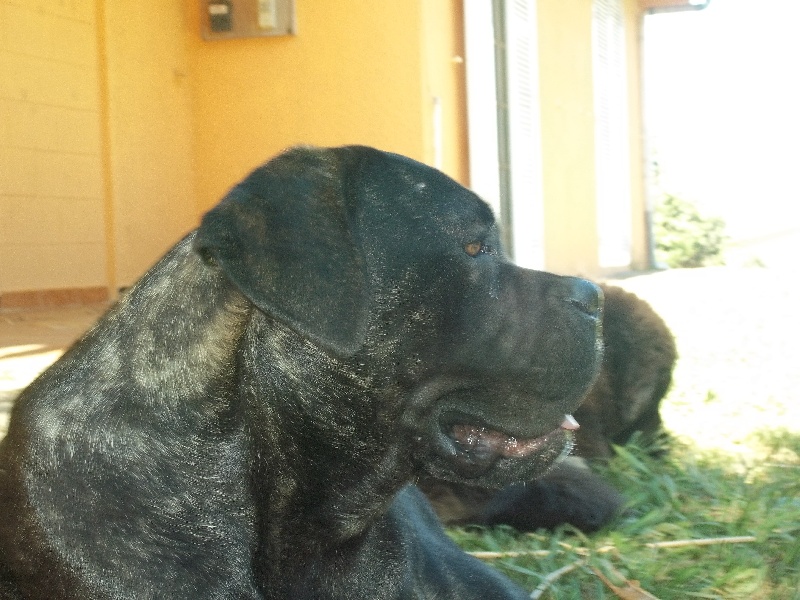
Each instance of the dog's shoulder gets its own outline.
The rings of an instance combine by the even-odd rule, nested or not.
[[[166,594],[177,586],[200,591],[208,585],[200,583],[207,573],[220,574],[214,581],[248,585],[253,513],[248,493],[244,434],[230,414],[234,354],[245,308],[229,284],[206,269],[191,247],[191,235],[175,247],[82,338],[65,355],[21,394],[14,406],[9,431],[0,448],[0,554],[26,594],[53,585],[81,589],[73,580],[103,581],[108,593],[134,587]],[[19,573],[36,566],[38,582],[20,583]],[[9,583],[0,583],[0,598],[13,597]],[[164,553],[178,558],[164,562]]]
[[[602,284],[602,288],[606,299],[604,315],[604,337],[607,348],[621,362],[638,364],[648,361],[671,367],[677,356],[674,337],[664,320],[649,303],[635,294],[617,286]]]

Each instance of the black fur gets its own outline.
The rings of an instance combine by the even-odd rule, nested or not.
[[[616,286],[601,285],[604,295],[603,336],[605,351],[600,373],[575,415],[581,426],[576,435],[575,457],[562,462],[544,476],[525,484],[513,484],[499,491],[424,478],[420,484],[442,520],[449,524],[509,525],[523,531],[554,527],[567,523],[588,533],[608,524],[620,511],[626,499],[601,477],[591,472],[581,459],[603,460],[613,455],[613,445],[625,445],[637,431],[642,442],[650,445],[661,433],[660,404],[669,387],[677,354],[674,339],[666,324],[647,302]]]
[[[600,360],[598,291],[586,281],[519,269],[504,260],[491,211],[477,197],[435,170],[405,158],[362,147],[290,150],[253,172],[204,218],[201,227],[173,248],[98,324],[18,398],[0,453],[0,594],[4,598],[476,598],[524,598],[528,595],[491,569],[464,554],[444,535],[424,497],[407,484],[420,475],[497,486],[541,476],[570,446],[570,434],[560,427],[564,414],[574,410],[595,376]],[[458,436],[459,427],[484,432],[471,441]],[[515,456],[509,435],[530,450]]]

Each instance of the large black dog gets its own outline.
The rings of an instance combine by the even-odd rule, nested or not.
[[[439,172],[411,160],[364,147],[330,149],[299,148],[284,153],[252,173],[204,218],[200,228],[174,247],[98,324],[18,398],[0,454],[0,594],[5,598],[451,598],[527,598],[525,592],[448,541],[422,495],[407,484],[423,473],[452,481],[497,486],[542,475],[571,447],[572,413],[591,384],[600,365],[600,292],[589,282],[521,269],[504,260],[491,210],[480,199]]]

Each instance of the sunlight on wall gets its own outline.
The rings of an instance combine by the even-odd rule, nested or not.
[[[0,266],[0,291],[46,288],[104,286],[106,281],[105,240],[99,110],[95,8],[94,0],[76,0],[70,3],[42,3],[38,5],[0,0]]]

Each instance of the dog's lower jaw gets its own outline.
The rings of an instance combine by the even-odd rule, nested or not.
[[[254,465],[253,484],[253,498],[257,514],[256,546],[253,558],[253,569],[259,586],[264,592],[268,590],[276,597],[315,597],[307,592],[315,586],[307,582],[331,557],[346,556],[360,546],[370,544],[373,528],[384,520],[396,495],[411,478],[409,469],[397,469],[396,456],[388,454],[382,458],[378,469],[342,455],[331,453],[331,463],[316,465],[310,476],[296,476],[301,472],[295,467],[300,461],[309,464],[309,456],[295,445],[296,455],[279,457],[270,450],[271,446],[254,450],[261,462]]]
[[[324,537],[318,542],[323,545],[344,543],[359,535],[387,510],[397,492],[413,479],[413,467],[402,444],[383,444],[353,455],[333,444],[323,448],[318,444],[306,444],[308,439],[290,428],[272,428],[272,434],[280,437],[258,436],[253,442],[252,483],[254,499],[262,521],[269,529],[269,539],[301,535],[308,542],[313,542],[313,531],[324,532]],[[275,452],[276,447],[291,451]],[[302,529],[310,530],[301,534]]]
[[[285,597],[293,597],[293,586],[303,586],[300,580],[322,557],[342,554],[342,548],[351,548],[369,537],[369,529],[385,516],[398,491],[412,479],[413,467],[405,444],[375,434],[378,426],[355,409],[367,404],[366,392],[345,373],[339,373],[334,397],[316,385],[322,380],[331,386],[332,365],[325,356],[316,355],[312,361],[304,352],[314,350],[278,325],[256,316],[245,337],[238,368],[244,383],[240,389],[243,422],[250,424],[252,502],[256,510],[257,544],[254,555],[254,572],[263,589],[282,589]],[[311,414],[314,406],[335,405],[339,414],[323,419]],[[286,382],[298,365],[315,368],[313,373]],[[380,400],[372,397],[372,405],[381,405]],[[343,418],[349,404],[351,415]],[[360,446],[353,447],[353,440],[360,440]]]

